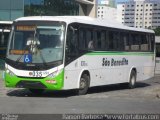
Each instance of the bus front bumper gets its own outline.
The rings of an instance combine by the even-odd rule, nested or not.
[[[21,88],[26,88],[39,89],[54,90],[61,90],[63,87],[63,82],[64,84],[63,80],[64,76],[64,71],[61,72],[61,73],[53,78],[47,78],[49,77],[43,78],[35,78],[23,77],[19,77],[15,75],[11,75],[5,72],[4,73],[4,78],[6,87]],[[50,81],[55,81],[53,82],[48,82]]]

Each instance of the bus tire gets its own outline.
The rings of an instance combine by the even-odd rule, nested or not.
[[[135,88],[136,84],[136,79],[137,75],[135,70],[132,70],[130,76],[128,87],[131,89]]]
[[[30,87],[29,91],[34,94],[40,95],[45,91],[42,89],[31,89]]]
[[[89,87],[90,81],[89,83],[90,79],[89,75],[85,74],[82,74],[81,79],[80,77],[79,89],[77,90],[77,94],[80,95],[85,95],[87,92]]]

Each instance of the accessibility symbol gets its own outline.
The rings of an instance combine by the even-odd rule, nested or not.
[[[32,61],[32,55],[30,54],[25,54],[24,57],[24,63],[31,63]]]

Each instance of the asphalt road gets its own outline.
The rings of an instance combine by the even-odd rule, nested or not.
[[[89,93],[87,95],[77,96],[71,91],[46,91],[44,94],[40,95],[35,95],[29,92],[28,90],[24,89],[13,89],[5,88],[3,84],[2,80],[0,80],[0,113],[25,114],[49,114],[82,113],[92,113],[123,114],[136,113],[138,114],[143,113],[147,113],[160,114],[160,77],[155,77],[154,79],[146,80],[148,81],[138,82],[137,87],[134,89],[128,89],[123,85],[118,84],[114,85],[110,85],[98,87],[96,87],[89,89]]]

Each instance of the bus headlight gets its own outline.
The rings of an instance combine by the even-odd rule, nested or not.
[[[11,76],[15,76],[15,74],[11,71],[7,69],[6,72],[7,73]]]
[[[57,75],[58,71],[56,71],[52,73],[47,76],[49,78],[53,78]]]
[[[62,72],[62,70],[58,70],[52,73],[47,76],[49,78],[54,78],[54,77]]]

